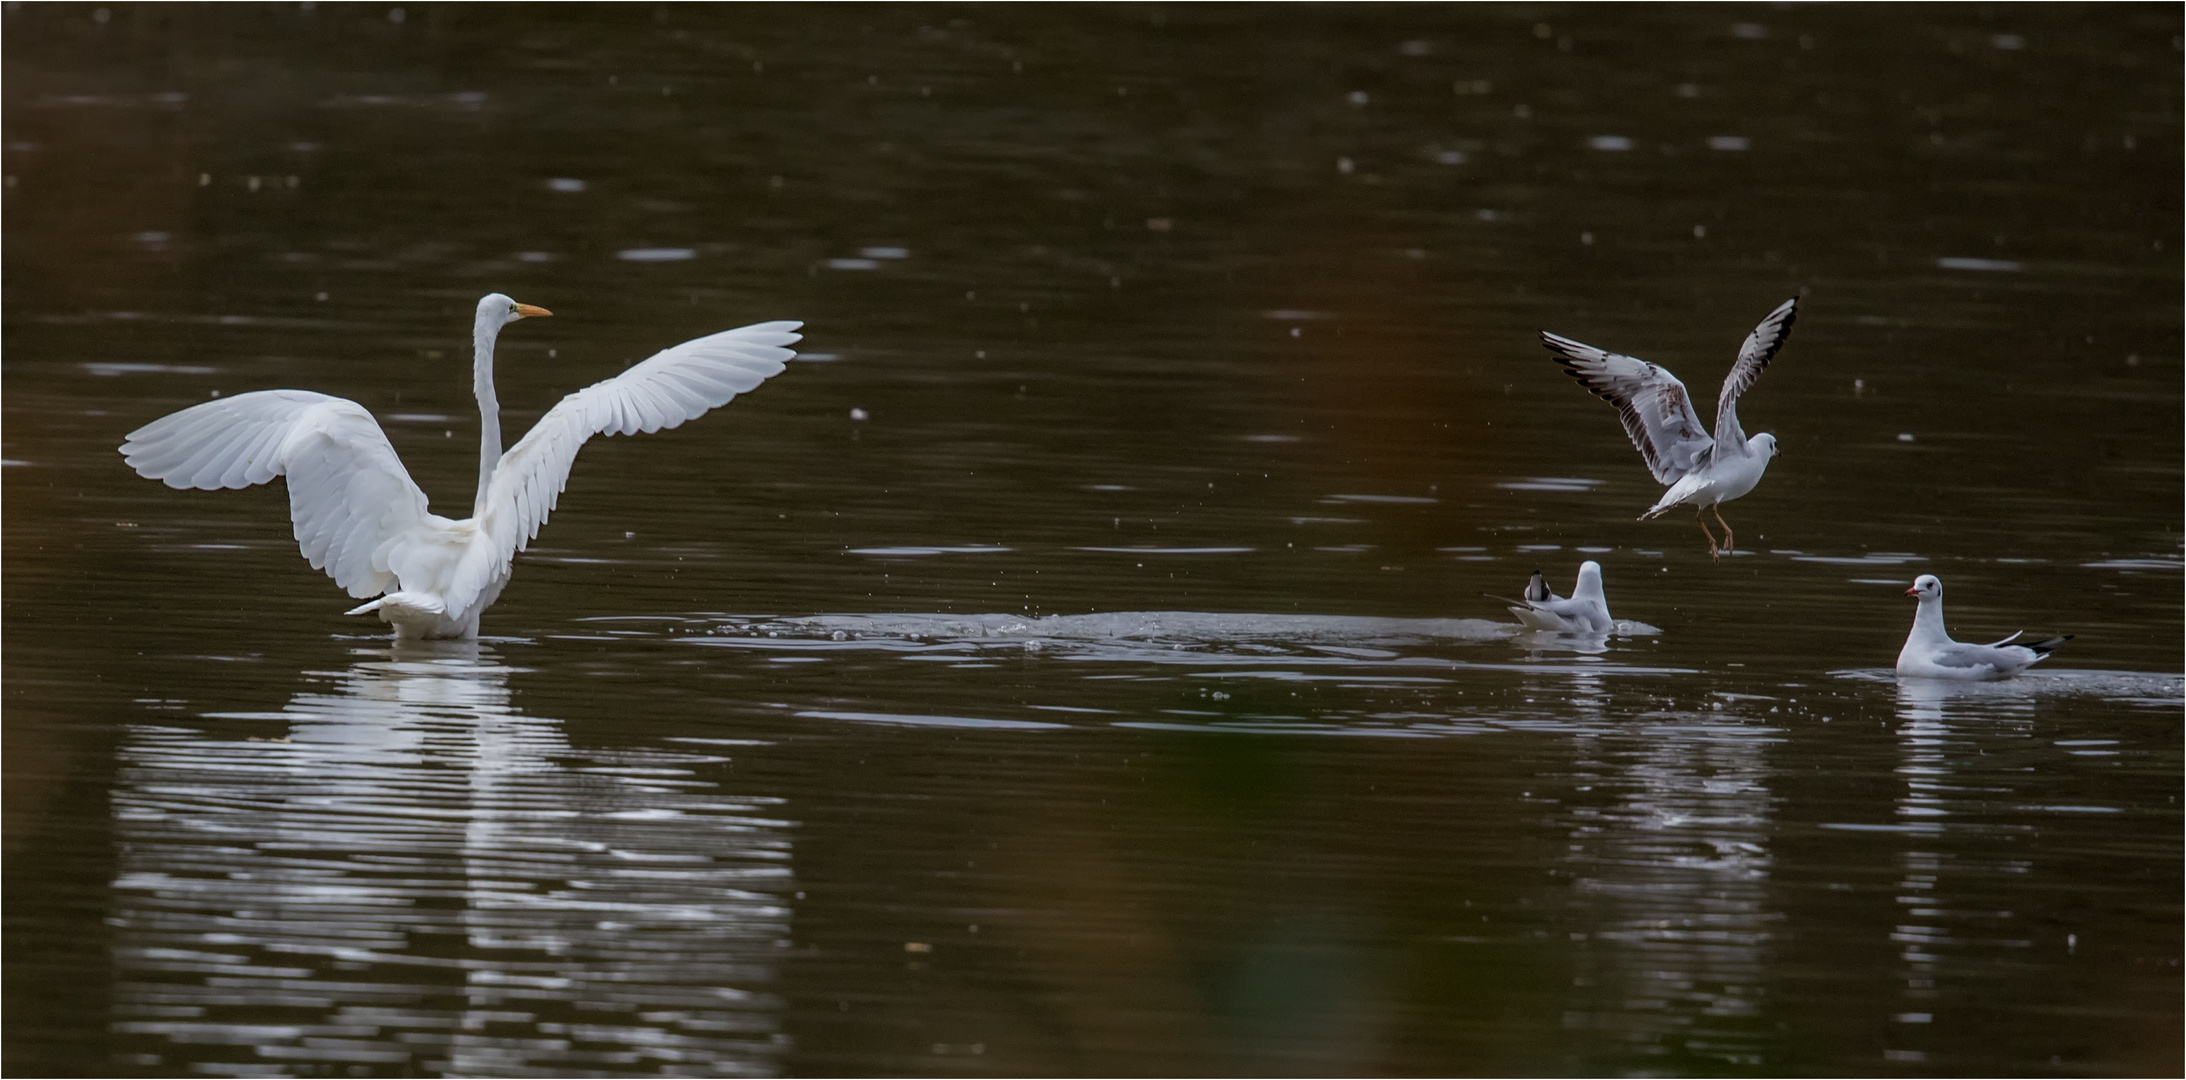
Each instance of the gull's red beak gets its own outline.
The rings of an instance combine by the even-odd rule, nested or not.
[[[1917,587],[1910,587],[1905,591],[1904,595],[1911,596],[1917,596],[1919,591]]]
[[[514,306],[520,315],[527,317],[542,317],[551,316],[552,312],[542,307],[517,302]]]

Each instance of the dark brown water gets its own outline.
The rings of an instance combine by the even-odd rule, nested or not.
[[[8,7],[5,13],[5,1062],[10,1073],[277,1075],[1328,1073],[2178,1073],[2181,1062],[2181,30],[2178,8],[1376,8]],[[558,312],[504,334],[500,394],[517,431],[563,394],[688,336],[770,318],[807,319],[806,361],[731,408],[668,434],[595,442],[475,646],[396,648],[295,552],[281,489],[180,493],[134,477],[113,451],[125,431],[218,392],[303,386],[367,405],[442,511],[461,511],[475,476],[466,319],[492,289]],[[1726,510],[1745,551],[1717,566],[1684,516],[1634,522],[1657,493],[1606,407],[1562,377],[1532,336],[1544,327],[1672,366],[1707,408],[1744,332],[1787,295],[1804,296],[1797,332],[1741,413],[1783,447],[1763,486]],[[1889,675],[1919,572],[1942,576],[1961,637],[2075,633],[2054,662],[2008,685],[1902,687]],[[1581,558],[1602,561],[1615,614],[1661,630],[1582,647],[1489,627],[1536,566],[1564,588]]]

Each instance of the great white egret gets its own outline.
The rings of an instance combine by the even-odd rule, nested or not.
[[[379,597],[347,614],[377,613],[402,638],[475,638],[481,613],[495,601],[510,577],[514,555],[528,545],[557,503],[579,449],[593,434],[652,433],[700,416],[784,370],[800,321],[759,323],[687,341],[563,399],[504,454],[493,377],[494,345],[503,325],[552,313],[495,292],[480,299],[474,322],[474,390],[481,413],[480,474],[471,518],[458,521],[434,514],[370,411],[347,399],[301,390],[266,390],[212,400],[155,420],[129,434],[119,451],[139,474],[179,489],[238,489],[287,476],[294,533],[304,556],[355,598]]]
[[[1671,487],[1640,519],[1654,518],[1679,505],[1693,505],[1713,558],[1734,550],[1733,533],[1720,513],[1720,503],[1742,497],[1758,484],[1778,449],[1776,436],[1765,433],[1747,438],[1736,415],[1737,400],[1754,385],[1789,335],[1796,313],[1796,297],[1779,305],[1750,333],[1721,389],[1712,439],[1702,426],[1682,382],[1662,367],[1543,331],[1540,337],[1566,371],[1592,392],[1615,405],[1629,436],[1658,481]],[[1720,549],[1701,515],[1711,507],[1725,533]]]

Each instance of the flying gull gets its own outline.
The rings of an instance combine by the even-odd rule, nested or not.
[[[1595,394],[1614,404],[1627,431],[1655,478],[1670,489],[1640,519],[1656,517],[1679,505],[1695,505],[1697,521],[1709,542],[1712,559],[1734,550],[1733,532],[1720,513],[1720,504],[1747,494],[1757,485],[1778,448],[1775,436],[1765,433],[1747,438],[1734,411],[1738,398],[1754,385],[1788,335],[1796,314],[1796,297],[1777,307],[1749,334],[1721,390],[1712,438],[1704,429],[1684,385],[1666,369],[1633,357],[1610,352],[1544,331],[1540,337],[1566,371]],[[1701,514],[1712,509],[1724,532],[1720,547]]]

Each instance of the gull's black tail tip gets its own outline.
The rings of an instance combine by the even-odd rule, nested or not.
[[[2068,634],[2033,643],[2027,643],[2023,646],[2033,651],[2040,657],[2045,657],[2062,646],[2074,636]]]

